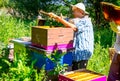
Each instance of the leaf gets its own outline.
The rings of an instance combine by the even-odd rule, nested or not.
[[[6,63],[7,64],[9,65],[7,66],[11,66],[11,63],[7,60],[3,59],[2,61]]]
[[[117,33],[120,32],[120,31],[117,27],[119,26],[113,21],[111,23],[110,21],[110,26],[113,31]]]

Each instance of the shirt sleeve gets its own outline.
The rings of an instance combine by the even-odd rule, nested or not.
[[[120,35],[118,33],[116,36],[116,43],[120,43]]]
[[[117,33],[116,40],[115,45],[114,46],[115,50],[119,55],[120,53],[120,37]]]
[[[89,27],[92,26],[91,20],[89,18],[88,20],[86,19],[82,20],[81,20],[77,23],[79,24],[76,24],[77,29],[78,27],[78,32],[82,33],[83,32],[87,30],[88,30]]]
[[[74,24],[74,23],[73,19],[70,19],[69,22],[73,24]]]

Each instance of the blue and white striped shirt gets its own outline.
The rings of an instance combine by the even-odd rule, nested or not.
[[[73,19],[74,24],[75,24],[78,29],[78,31],[74,33],[74,45],[73,45],[75,49],[75,51],[73,53],[73,59],[74,61],[87,60],[90,58],[93,53],[94,45],[93,47],[94,43],[94,39],[93,30],[93,26],[91,22],[91,19],[87,17],[83,17],[85,18],[77,18]]]

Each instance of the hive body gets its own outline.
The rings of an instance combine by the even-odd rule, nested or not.
[[[45,27],[41,27],[35,26],[37,27],[32,27],[32,45],[39,47],[41,47],[47,50],[52,50],[50,51],[57,49],[66,49],[73,48],[73,30],[70,28],[65,28],[59,27],[55,28],[51,28],[47,26]]]

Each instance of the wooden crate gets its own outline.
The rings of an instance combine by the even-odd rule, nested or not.
[[[41,47],[47,50],[53,50],[57,48],[60,49],[72,48],[73,46],[73,30],[70,28],[65,28],[59,27],[55,28],[51,28],[48,26],[44,27],[46,26],[34,26],[36,27],[32,27],[32,45],[36,46]]]
[[[65,73],[64,75],[59,75],[59,81],[106,81],[107,79],[107,77],[103,75],[90,71],[86,70],[87,69],[82,69],[80,70],[74,71]]]

